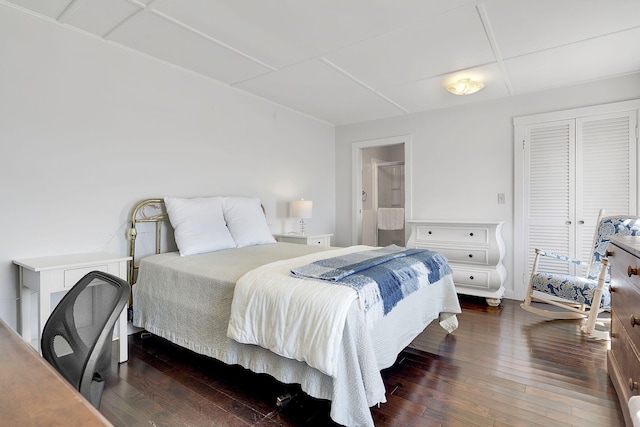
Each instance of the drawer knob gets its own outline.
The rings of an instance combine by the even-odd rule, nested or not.
[[[472,232],[469,234],[472,238],[474,235],[474,233]]]
[[[633,381],[633,379],[631,378],[629,378],[628,383],[629,388],[631,391],[639,389],[638,388],[638,382]]]
[[[473,254],[469,254],[468,256],[469,258],[473,258]]]
[[[605,253],[606,258],[607,257],[610,257],[614,255],[614,252],[612,251],[607,250]]]
[[[631,315],[630,318],[631,327],[636,327],[634,326],[640,325],[640,318],[636,317],[633,315]]]
[[[469,279],[472,280],[474,279],[474,276],[469,276]]]
[[[628,268],[627,272],[629,277],[631,277],[633,275],[638,275],[638,270],[637,268],[633,268],[630,266],[628,266]]]
[[[428,234],[431,235],[432,233],[432,231],[428,231]]]
[[[617,291],[616,288],[615,288],[611,285],[609,285],[609,292],[612,293]]]

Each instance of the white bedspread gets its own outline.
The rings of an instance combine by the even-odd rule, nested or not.
[[[259,345],[285,357],[305,362],[324,373],[333,377],[337,375],[338,359],[346,317],[350,306],[357,297],[356,291],[349,287],[324,282],[298,278],[290,275],[291,269],[305,265],[318,260],[373,249],[368,246],[353,246],[276,262],[262,266],[247,273],[237,282],[232,303],[231,314],[227,335],[238,342]]]

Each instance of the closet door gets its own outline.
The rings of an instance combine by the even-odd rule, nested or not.
[[[621,110],[620,105],[612,105],[515,119],[515,163],[514,294],[521,299],[528,282],[536,247],[586,261],[590,259],[598,211],[603,207],[606,215],[628,214],[636,216],[637,206],[636,148],[638,103],[621,103],[624,107],[630,104],[637,109]],[[584,275],[584,267],[542,258],[539,269],[558,273]]]
[[[528,173],[525,200],[527,207],[526,212],[528,225],[526,239],[528,243],[528,264],[532,265],[535,254],[533,248],[540,248],[562,254],[575,254],[575,227],[573,221],[575,217],[576,180],[575,167],[575,122],[571,120],[529,125],[525,127],[525,137],[523,147],[528,165]],[[540,268],[550,272],[568,274],[575,272],[574,264],[560,263],[551,259],[543,259],[540,264]]]
[[[576,217],[579,222],[583,220],[581,237],[578,241],[580,251],[577,258],[588,261],[591,255],[598,212],[602,207],[605,211],[605,215],[637,214],[636,168],[636,112],[626,112],[578,118],[576,120],[576,137],[578,142],[576,146],[577,164],[577,181],[581,184],[577,187],[576,208]],[[586,269],[585,265],[579,273],[583,275]]]

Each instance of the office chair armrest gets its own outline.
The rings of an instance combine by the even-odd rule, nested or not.
[[[567,255],[559,254],[553,252],[536,249],[536,253],[542,256],[544,256],[553,258],[578,265],[580,265],[584,264],[581,260],[575,259],[568,256]]]

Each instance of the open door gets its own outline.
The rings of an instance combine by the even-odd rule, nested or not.
[[[352,215],[352,244],[362,244],[374,246],[386,246],[390,244],[405,246],[407,237],[404,222],[411,217],[411,136],[397,137],[357,142],[352,145],[353,208]]]

